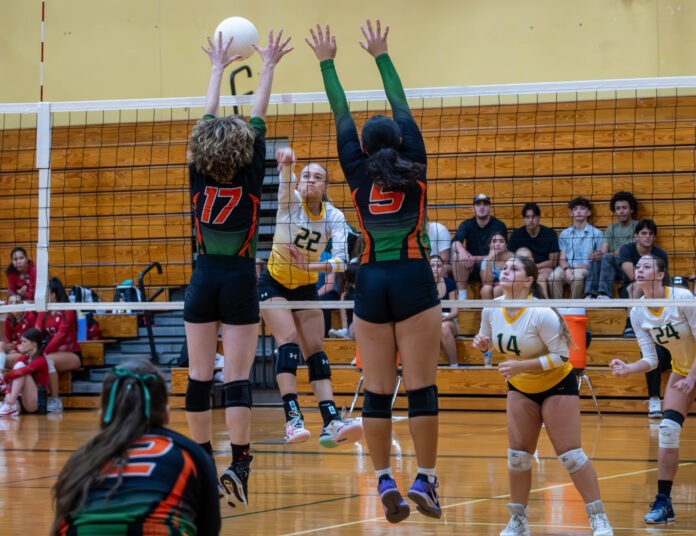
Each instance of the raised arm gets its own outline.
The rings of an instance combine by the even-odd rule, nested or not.
[[[361,25],[361,29],[366,41],[359,41],[360,46],[375,58],[382,79],[386,94],[394,114],[395,121],[404,113],[410,117],[411,113],[407,103],[402,83],[388,54],[387,38],[389,33],[389,29],[388,25],[382,32],[381,21],[377,20],[374,25],[369,18],[364,25]]]
[[[202,46],[203,51],[209,56],[211,64],[211,71],[205,104],[204,115],[217,116],[219,106],[220,92],[220,87],[223,73],[227,65],[241,58],[239,55],[228,57],[227,51],[233,40],[231,37],[225,44],[222,40],[222,32],[218,32],[218,35],[213,38],[207,37],[209,48]]]
[[[276,159],[278,163],[279,179],[278,198],[279,206],[279,210],[290,211],[289,204],[297,199],[293,196],[295,177],[292,170],[295,160],[295,155],[291,148],[281,148],[276,151]]]
[[[323,29],[318,23],[315,29],[310,29],[310,37],[304,40],[310,47],[319,61],[327,95],[332,110],[338,122],[341,116],[350,115],[348,104],[344,91],[340,83],[334,64],[337,49],[336,38],[331,33],[330,26],[326,25]]]
[[[283,31],[279,30],[275,40],[273,37],[273,31],[271,28],[268,35],[268,46],[262,50],[258,45],[253,45],[256,51],[261,55],[263,62],[259,84],[257,88],[255,102],[252,112],[252,117],[257,117],[265,121],[269,101],[271,93],[274,71],[277,64],[284,56],[293,50],[293,48],[286,48],[290,40],[290,37],[282,41]]]

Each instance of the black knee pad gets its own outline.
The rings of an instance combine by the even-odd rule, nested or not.
[[[408,412],[409,418],[423,416],[434,416],[438,415],[438,393],[436,384],[416,390],[407,391],[408,407]]]
[[[372,418],[391,419],[392,413],[392,395],[388,394],[379,394],[371,392],[366,389],[364,391],[364,399],[362,411],[363,418]]]
[[[684,422],[685,418],[683,415],[676,411],[672,410],[666,410],[663,414],[663,419],[671,420],[682,426]]]
[[[189,377],[187,389],[185,397],[185,410],[191,412],[203,412],[211,409],[211,393],[214,380],[204,381],[195,380]]]
[[[296,371],[301,358],[301,354],[299,345],[294,343],[290,343],[279,346],[275,369],[276,375],[280,373],[288,373],[296,375]]]
[[[308,374],[310,383],[314,381],[327,379],[331,379],[331,370],[328,358],[325,352],[321,351],[314,354],[307,359]]]
[[[224,408],[235,407],[246,407],[251,408],[252,404],[252,388],[251,383],[247,380],[229,382],[223,385],[224,401]]]

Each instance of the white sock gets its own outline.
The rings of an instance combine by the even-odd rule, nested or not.
[[[5,369],[6,359],[7,356],[5,352],[0,352],[0,369]]]
[[[466,300],[467,298],[467,289],[460,289],[458,290],[457,299],[460,300]]]
[[[424,468],[418,467],[417,469],[417,473],[419,474],[423,474],[427,476],[430,483],[434,483],[436,479],[435,470],[435,468]]]
[[[380,470],[375,470],[375,474],[377,478],[378,482],[379,481],[381,477],[386,475],[387,476],[392,479],[393,479],[393,477],[391,467],[387,467],[387,468]]]

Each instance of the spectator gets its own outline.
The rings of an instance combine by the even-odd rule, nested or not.
[[[571,292],[571,299],[578,299],[584,296],[585,279],[589,271],[591,261],[601,258],[602,253],[600,250],[603,238],[601,231],[588,223],[588,219],[591,215],[591,206],[589,201],[583,197],[576,197],[569,202],[568,206],[571,213],[572,225],[561,232],[559,239],[559,247],[560,251],[559,266],[554,269],[549,280],[550,286],[550,296],[555,299],[563,298],[564,285],[569,284]]]
[[[355,292],[355,283],[358,270],[360,266],[360,262],[359,258],[353,258],[348,264],[343,274],[344,284],[340,299],[343,301],[349,301],[354,300]],[[347,338],[354,339],[353,314],[353,309],[340,308],[341,328],[329,330],[329,337],[336,338]]]
[[[439,255],[445,264],[445,269],[448,270],[450,261],[451,238],[449,230],[441,223],[430,221],[427,228],[428,235],[431,247],[431,255]]]
[[[458,328],[457,317],[460,311],[456,308],[442,308],[442,325],[440,346],[444,351],[451,367],[458,367],[456,342],[456,338],[458,334]],[[430,260],[430,264],[437,287],[440,300],[452,300],[456,299],[456,285],[453,280],[445,276],[445,264],[442,258],[438,255],[431,255]]]
[[[491,198],[485,194],[481,193],[473,197],[474,217],[463,221],[459,226],[451,243],[451,249],[453,273],[458,289],[458,300],[467,299],[467,285],[469,281],[475,282],[480,281],[480,264],[487,257],[490,238],[494,232],[501,232],[507,234],[507,229],[505,224],[491,215]]]
[[[6,315],[5,322],[4,339],[0,344],[0,369],[4,369],[6,360],[7,354],[19,352],[17,346],[23,333],[29,328],[34,327],[36,319],[36,313],[32,311],[15,311]],[[23,299],[17,294],[10,294],[8,297],[8,305],[21,304]]]
[[[546,226],[540,224],[541,214],[540,206],[533,202],[524,204],[521,213],[525,224],[512,232],[508,246],[509,251],[516,252],[521,248],[528,248],[531,252],[539,273],[538,282],[544,296],[549,297],[548,281],[554,269],[558,265],[559,255],[559,247],[558,238],[554,230]]]
[[[336,301],[340,299],[340,287],[342,284],[342,278],[340,273],[334,272],[325,273],[321,272],[317,274],[318,278],[316,283],[318,298],[321,301]],[[324,338],[328,337],[332,322],[332,309],[322,308],[324,323]],[[332,240],[330,239],[320,257],[320,262],[325,262],[330,260],[333,256],[331,250],[331,246]]]
[[[21,406],[26,413],[35,413],[38,409],[38,387],[48,388],[48,365],[43,349],[43,336],[36,328],[29,328],[21,335],[17,349],[22,354],[10,372],[0,376],[0,384],[4,385],[7,393],[0,409],[0,417],[10,417],[19,415],[21,409],[17,399],[21,396]]]
[[[499,286],[499,276],[503,269],[507,260],[514,255],[508,249],[507,237],[502,233],[496,232],[492,234],[489,244],[489,253],[486,258],[482,261],[480,275],[482,283],[481,294],[481,299],[493,299],[502,295],[502,290]]]
[[[620,247],[634,240],[635,229],[637,222],[634,218],[637,208],[637,201],[631,193],[622,191],[613,195],[610,202],[610,208],[617,221],[606,228],[604,235],[604,240],[600,249],[603,253],[601,260],[595,260],[591,262],[590,271],[587,277],[585,288],[586,297],[593,298],[608,299],[613,296],[613,287],[614,281],[622,279],[623,272],[619,260],[619,251]]]
[[[8,295],[13,294],[19,295],[23,301],[34,301],[36,281],[36,268],[33,261],[29,260],[25,249],[21,247],[15,247],[11,253],[11,263],[6,270],[8,281]]]
[[[81,365],[81,350],[77,338],[77,318],[74,310],[52,310],[45,312],[40,312],[37,316],[35,327],[42,332],[47,341],[44,351],[48,362],[50,386],[50,397],[47,403],[47,411],[53,413],[62,413],[63,407],[59,395],[58,373],[78,369]],[[49,282],[49,303],[69,303],[68,297],[62,282],[54,276]]]
[[[635,241],[624,245],[619,250],[619,262],[623,273],[621,285],[619,289],[619,296],[624,298],[637,299],[643,295],[641,288],[635,284],[635,266],[643,255],[652,255],[663,261],[665,266],[666,280],[669,281],[668,266],[668,258],[666,252],[653,244],[657,234],[657,227],[652,219],[642,219],[635,226]],[[627,318],[623,336],[629,338],[635,337],[635,331]]]

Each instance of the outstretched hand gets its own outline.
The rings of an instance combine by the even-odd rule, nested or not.
[[[275,156],[276,160],[278,164],[278,171],[281,172],[282,165],[292,164],[295,162],[295,158],[294,151],[289,147],[277,149]]]
[[[365,42],[359,41],[360,46],[375,58],[388,52],[387,42],[387,38],[389,31],[389,26],[385,27],[384,33],[382,33],[381,22],[378,18],[376,21],[376,26],[374,29],[371,19],[367,19],[365,25],[361,25],[361,30],[365,38]]]
[[[270,29],[268,35],[268,44],[266,48],[262,48],[256,44],[252,44],[252,47],[259,53],[263,60],[264,65],[274,67],[283,57],[294,49],[294,47],[286,48],[291,39],[290,36],[283,41],[283,29],[279,30],[277,35],[274,40],[272,28]]]
[[[202,50],[209,56],[212,66],[225,67],[231,63],[240,59],[241,59],[241,55],[228,56],[227,51],[234,39],[232,36],[226,43],[223,43],[222,36],[222,32],[218,32],[215,41],[208,35],[207,40],[209,47],[201,46]]]
[[[335,36],[331,35],[330,26],[327,24],[323,30],[320,24],[316,24],[316,31],[310,28],[310,38],[305,38],[305,41],[313,51],[320,62],[329,59],[335,59],[337,49]]]

